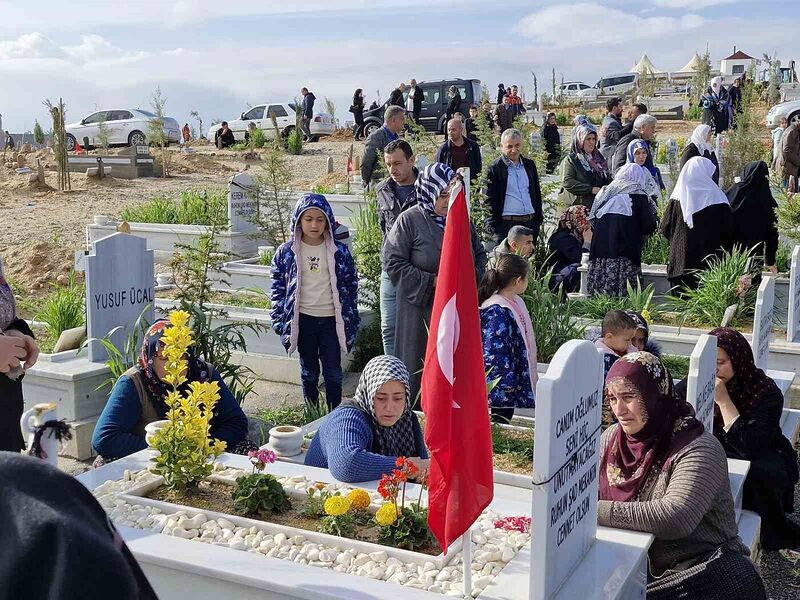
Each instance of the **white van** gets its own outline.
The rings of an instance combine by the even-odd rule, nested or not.
[[[604,95],[619,95],[632,90],[637,87],[639,77],[637,73],[626,73],[622,74],[607,76],[600,79],[595,86],[598,90],[599,94]]]

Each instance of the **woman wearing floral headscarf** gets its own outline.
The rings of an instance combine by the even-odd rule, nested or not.
[[[363,371],[353,399],[345,401],[330,414],[313,439],[305,460],[305,465],[328,468],[336,479],[345,482],[357,482],[375,480],[395,469],[395,460],[401,456],[410,458],[423,472],[427,465],[427,454],[418,420],[412,409],[408,370],[400,359],[383,354],[369,361]]]
[[[559,193],[560,201],[566,206],[578,204],[591,208],[595,196],[603,186],[612,181],[606,160],[597,148],[597,133],[595,127],[587,121],[583,120],[574,128],[572,150],[562,163],[562,187]]]
[[[166,358],[162,355],[163,343],[161,339],[165,330],[170,325],[167,320],[161,319],[152,324],[145,334],[137,364],[125,372],[117,381],[96,425],[92,439],[92,446],[98,454],[97,466],[134,453],[147,447],[145,439],[145,426],[151,422],[164,419],[168,409],[165,399],[172,387],[163,380],[166,375]],[[226,442],[228,452],[243,454],[256,447],[245,439],[248,431],[248,420],[229,389],[217,370],[207,363],[190,354],[187,358],[187,382],[179,389],[185,391],[192,382],[214,381],[218,383],[220,397],[215,407],[209,436]]]
[[[656,537],[649,550],[647,599],[678,598],[712,600],[727,600],[731,598],[766,599],[763,583],[749,557],[749,551],[738,537],[725,453],[721,445],[694,417],[690,406],[675,396],[670,376],[660,360],[645,351],[622,356],[611,368],[606,379],[606,398],[618,421],[602,434],[599,480],[598,524],[650,533]]]
[[[417,203],[400,214],[386,239],[382,251],[382,265],[397,290],[397,303],[395,353],[406,365],[410,373],[411,396],[415,400],[420,388],[422,363],[427,344],[429,326],[451,190],[460,183],[454,171],[442,163],[432,163],[421,172],[416,180],[413,198],[408,201]],[[472,232],[472,246],[476,272],[476,282],[482,278],[487,262],[486,252],[473,227]]]
[[[780,424],[783,405],[783,394],[771,378],[755,366],[751,347],[742,334],[732,328],[716,328],[709,333],[717,337],[717,384],[715,390],[715,411],[714,434],[720,440],[728,457],[750,461],[750,466],[743,490],[743,508],[757,512],[761,517],[761,539],[764,550],[793,549],[800,547],[800,527],[784,515],[794,510],[794,486],[798,481],[797,454],[789,440],[783,436]]]
[[[642,139],[634,139],[628,144],[627,151],[627,164],[634,163],[644,168],[646,178],[644,188],[647,195],[656,206],[661,196],[661,187],[658,180],[653,175],[648,166],[648,159],[650,159],[650,150],[648,142]]]
[[[579,288],[580,278],[577,269],[580,265],[583,254],[589,251],[592,238],[592,230],[588,220],[588,211],[585,206],[578,204],[569,207],[564,211],[559,219],[556,229],[550,237],[548,243],[550,255],[547,261],[553,274],[550,284],[552,290],[561,285],[564,293],[576,292]]]

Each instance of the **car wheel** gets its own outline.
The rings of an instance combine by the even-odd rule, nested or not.
[[[364,134],[365,138],[370,136],[375,131],[380,128],[380,125],[374,122],[370,122],[366,124],[365,125],[364,130]]]
[[[789,116],[788,120],[790,125],[794,123],[800,122],[800,111],[797,111]]]
[[[129,134],[128,141],[129,146],[137,146],[146,145],[146,138],[143,132],[138,131],[134,131]]]
[[[66,137],[66,151],[71,152],[75,150],[76,142],[76,138],[71,134],[67,134]]]

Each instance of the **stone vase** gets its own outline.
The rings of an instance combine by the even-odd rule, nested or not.
[[[302,449],[303,436],[303,432],[300,427],[288,425],[279,425],[269,430],[269,444],[272,449],[278,456],[287,457],[295,456],[301,453]]]

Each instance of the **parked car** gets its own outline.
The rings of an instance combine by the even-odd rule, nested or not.
[[[296,107],[294,103],[263,103],[255,106],[242,113],[238,119],[228,120],[228,124],[237,142],[244,142],[246,133],[251,123],[255,123],[256,127],[264,132],[266,138],[271,139],[275,138],[274,126],[270,115],[275,115],[278,130],[282,136],[286,137],[296,125]],[[332,135],[335,131],[335,125],[333,116],[326,113],[318,113],[313,118],[310,124],[312,139],[316,141],[321,136]],[[215,133],[222,125],[216,124],[210,127],[208,134],[208,140],[214,140]]]
[[[794,100],[774,105],[768,112],[766,118],[766,123],[768,127],[773,128],[778,126],[782,117],[785,117],[790,123],[794,121],[800,121],[800,100]]]
[[[417,84],[422,90],[424,95],[420,115],[420,123],[427,131],[440,133],[444,133],[446,129],[446,109],[450,99],[448,91],[451,86],[456,86],[462,98],[462,113],[468,117],[468,107],[472,104],[479,104],[481,96],[481,81],[476,79],[449,79],[435,81],[421,82]],[[388,104],[388,100],[376,109],[364,111],[365,135],[368,136],[383,125],[384,112]],[[403,98],[407,98],[408,90],[405,91]]]
[[[105,122],[108,132],[108,145],[118,145],[139,146],[148,144],[147,135],[149,122],[157,116],[149,111],[138,109],[115,109],[97,111],[85,117],[79,122],[70,124],[65,126],[67,151],[71,151],[75,149],[76,142],[83,146],[85,142],[84,138],[88,138],[89,146],[94,147],[100,145],[98,138],[101,123]],[[168,144],[180,142],[180,128],[178,123],[173,117],[164,117],[164,129],[167,136]]]
[[[601,78],[594,87],[598,93],[597,95],[621,95],[626,92],[633,90],[638,84],[639,77],[637,73],[622,73],[624,74],[612,75]]]
[[[598,91],[582,81],[574,81],[572,82],[565,82],[559,85],[557,89],[557,95],[567,98],[589,98],[596,97]]]

